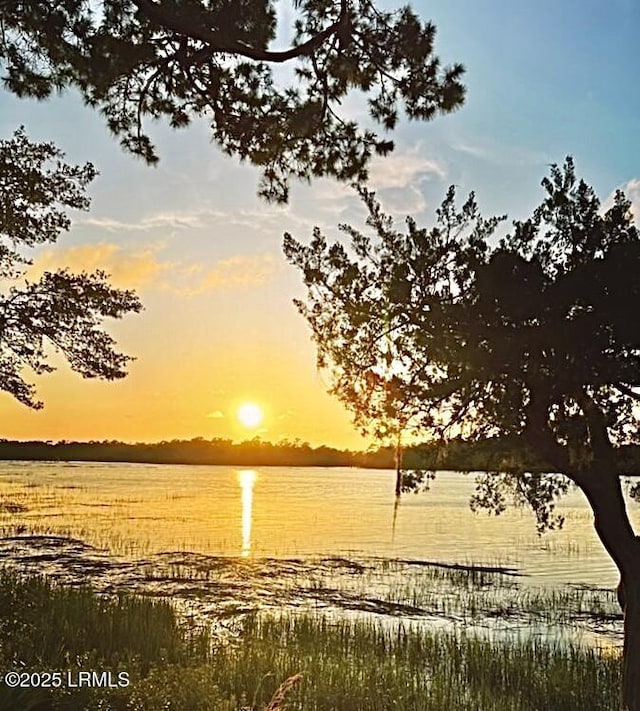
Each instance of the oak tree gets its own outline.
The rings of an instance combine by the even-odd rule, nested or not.
[[[640,540],[636,537],[626,508],[621,479],[626,473],[619,454],[620,444],[639,444],[640,356],[640,235],[634,223],[629,201],[619,190],[606,210],[591,187],[576,177],[573,161],[568,158],[563,167],[554,166],[542,183],[546,196],[528,220],[516,221],[501,240],[495,232],[501,218],[483,219],[472,196],[458,209],[451,187],[432,228],[419,228],[409,217],[406,232],[398,231],[383,213],[373,194],[362,190],[372,234],[364,234],[346,225],[341,228],[351,236],[350,248],[328,244],[317,230],[309,246],[285,237],[285,254],[301,270],[308,292],[302,307],[321,356],[329,358],[339,373],[348,361],[354,389],[362,387],[370,370],[377,371],[377,342],[388,334],[398,342],[398,367],[422,398],[424,432],[440,438],[510,437],[521,443],[506,472],[491,472],[481,477],[472,504],[500,512],[511,502],[531,505],[540,531],[562,523],[553,506],[571,485],[580,488],[592,508],[596,533],[619,570],[624,611],[623,709],[640,711]],[[530,468],[533,459],[544,462],[543,471]]]

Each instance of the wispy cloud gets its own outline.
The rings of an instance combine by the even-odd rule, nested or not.
[[[278,263],[272,254],[265,253],[252,255],[240,255],[220,260],[194,280],[194,284],[187,289],[188,293],[196,294],[217,289],[231,289],[260,286],[271,280],[278,267]]]
[[[423,193],[426,182],[444,180],[447,175],[446,165],[438,159],[428,154],[422,142],[410,147],[401,146],[388,156],[374,156],[370,162],[368,187],[377,193],[385,208],[395,213],[406,214],[410,212],[419,212],[427,206]],[[361,202],[352,186],[331,180],[318,180],[313,183],[312,204],[315,213],[323,213],[326,225],[334,226],[337,218],[348,220],[353,215],[350,210]],[[322,220],[316,217],[312,224],[322,224]]]
[[[151,288],[169,290],[181,295],[193,295],[215,290],[244,288],[261,286],[269,281],[278,269],[278,262],[272,254],[266,253],[234,256],[220,260],[209,266],[198,262],[174,261],[161,258],[163,244],[151,244],[135,249],[104,241],[97,243],[64,248],[53,248],[42,251],[28,271],[28,278],[37,279],[46,271],[67,268],[74,272],[102,270],[110,275],[110,280],[115,286],[137,289]]]
[[[636,222],[640,227],[640,178],[632,178],[614,190],[610,194],[602,203],[602,211],[606,211],[613,206],[614,198],[616,190],[621,190],[630,201],[631,203],[631,212]]]
[[[160,213],[145,217],[139,220],[127,222],[108,217],[99,217],[90,216],[76,220],[77,224],[82,224],[112,232],[141,232],[163,228],[182,229],[198,228],[204,226],[202,213],[196,212],[183,214],[177,213]]]
[[[491,152],[488,148],[463,142],[458,142],[453,145],[452,148],[457,151],[470,155],[476,158],[481,158],[483,159],[491,157]]]
[[[245,231],[249,230],[252,236],[259,235],[279,240],[283,230],[308,225],[308,220],[306,216],[295,213],[290,206],[265,206],[254,209],[250,208],[239,208],[226,210],[212,209],[204,207],[182,212],[161,212],[133,220],[120,220],[105,216],[88,216],[77,219],[75,223],[98,234],[106,232],[110,235],[119,235],[131,233],[148,233],[156,238],[189,231],[216,235],[229,232],[235,229]]]
[[[388,189],[380,192],[382,199],[384,209],[388,212],[396,216],[415,215],[421,213],[428,207],[428,203],[423,193],[418,186],[413,186],[402,189],[398,188]]]
[[[636,221],[640,221],[640,178],[634,178],[626,182],[626,184],[621,188],[627,197],[631,202],[631,210]]]
[[[128,249],[108,241],[65,248],[51,248],[40,253],[28,273],[30,278],[37,278],[44,272],[66,267],[75,272],[86,271],[90,272],[100,269],[108,273],[116,286],[123,286],[127,288],[142,288],[159,282],[162,276],[170,272],[176,267],[176,263],[161,259],[158,255],[163,245],[151,244],[135,249]]]
[[[276,416],[276,421],[290,420],[294,418],[295,418],[296,414],[295,410],[289,409]]]
[[[419,143],[410,149],[398,149],[387,157],[377,156],[372,159],[370,170],[370,183],[375,190],[393,189],[406,189],[415,187],[424,180],[433,178],[444,179],[447,173],[444,165],[434,158],[425,156],[423,144]]]
[[[463,140],[454,140],[451,146],[453,150],[495,165],[538,165],[552,162],[554,158],[540,151],[522,146],[503,143],[493,140],[486,139],[475,142]]]
[[[210,419],[222,419],[225,417],[224,413],[220,410],[214,410],[214,411],[207,413],[206,417]]]

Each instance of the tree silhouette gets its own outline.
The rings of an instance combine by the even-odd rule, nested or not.
[[[6,70],[5,87],[16,95],[43,98],[70,85],[78,89],[87,103],[99,109],[124,147],[151,163],[158,159],[143,124],[145,118],[166,118],[173,127],[186,126],[195,116],[206,116],[211,122],[213,140],[225,151],[262,168],[261,195],[272,201],[287,201],[289,177],[307,179],[325,174],[347,182],[365,180],[371,155],[391,152],[394,143],[342,116],[340,104],[347,95],[361,90],[367,94],[370,118],[386,131],[394,128],[402,109],[409,118],[427,120],[463,104],[462,65],[442,68],[434,52],[435,26],[422,22],[407,6],[394,13],[378,10],[370,0],[297,0],[293,46],[281,51],[270,48],[278,27],[274,0],[121,0],[64,0],[54,3],[25,3],[14,0],[0,0],[0,58]],[[295,79],[288,83],[275,76],[272,67],[288,62],[295,68]]]
[[[118,318],[129,311],[141,311],[141,304],[134,292],[112,288],[103,272],[73,274],[66,270],[44,273],[37,282],[24,279],[25,271],[32,262],[22,254],[22,247],[31,248],[46,242],[55,242],[61,232],[70,229],[70,220],[63,208],[88,209],[89,201],[85,194],[85,187],[96,175],[93,165],[73,166],[63,162],[63,154],[50,143],[32,143],[22,129],[18,129],[12,139],[0,141],[0,278],[4,285],[0,293],[0,388],[29,407],[40,408],[43,404],[36,399],[34,386],[24,379],[23,372],[27,368],[37,374],[54,371],[46,351],[47,344],[64,355],[73,370],[88,378],[115,379],[125,377],[125,366],[131,358],[115,350],[115,340],[99,327],[105,317]]]
[[[317,366],[329,373],[331,391],[353,415],[354,423],[364,436],[373,436],[381,445],[389,445],[395,449],[396,477],[395,494],[400,495],[404,482],[415,480],[406,472],[402,475],[402,455],[406,434],[432,425],[434,411],[424,394],[423,370],[429,362],[417,363],[423,352],[414,350],[412,332],[400,326],[404,323],[403,298],[408,295],[407,264],[398,257],[400,235],[394,232],[391,220],[382,214],[372,195],[363,189],[361,193],[371,210],[368,222],[395,247],[387,251],[381,250],[381,245],[343,224],[340,229],[349,235],[356,259],[340,244],[329,245],[317,228],[309,248],[299,244],[289,235],[285,235],[284,252],[289,261],[303,271],[305,284],[308,288],[308,302],[294,300],[297,308],[310,324],[317,349]]]
[[[471,505],[500,512],[511,502],[531,505],[540,531],[563,523],[554,511],[555,502],[573,484],[583,492],[593,511],[596,532],[621,574],[625,621],[623,709],[640,710],[640,541],[635,536],[624,501],[616,446],[638,442],[640,370],[640,235],[633,222],[629,201],[619,191],[606,211],[590,186],[576,178],[573,161],[568,158],[563,167],[552,166],[550,177],[544,179],[545,199],[526,222],[514,222],[508,234],[498,241],[494,234],[501,218],[482,219],[472,195],[460,210],[455,205],[455,190],[451,188],[431,229],[419,229],[409,217],[405,234],[396,231],[371,193],[361,189],[374,239],[346,226],[341,228],[351,236],[351,254],[342,246],[328,245],[317,231],[309,247],[285,236],[285,253],[303,274],[308,290],[306,315],[320,352],[340,364],[351,359],[362,364],[361,378],[375,364],[362,358],[361,353],[374,353],[379,333],[390,333],[400,344],[402,371],[415,376],[412,382],[424,404],[423,427],[439,438],[513,436],[526,445],[519,463],[511,460],[509,473],[490,473],[480,478]],[[545,461],[546,474],[527,470],[527,461]],[[338,332],[324,321],[324,308],[341,322]]]

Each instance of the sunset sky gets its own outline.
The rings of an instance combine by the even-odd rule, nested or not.
[[[362,225],[364,211],[350,189],[327,180],[294,187],[289,206],[269,206],[256,197],[258,171],[222,154],[211,142],[205,121],[176,132],[161,124],[150,127],[162,162],[152,169],[121,150],[98,114],[86,108],[72,92],[40,104],[0,94],[0,99],[0,136],[7,138],[22,123],[33,140],[54,140],[72,162],[92,161],[101,173],[90,187],[92,211],[75,215],[73,230],[37,254],[35,271],[66,265],[76,270],[102,268],[112,274],[113,284],[138,290],[146,310],[108,326],[124,351],[136,357],[127,379],[113,383],[82,380],[60,360],[57,373],[34,379],[46,408],[34,413],[4,394],[0,395],[0,436],[8,438],[157,440],[200,436],[242,439],[256,435],[275,441],[285,437],[344,447],[365,447],[340,404],[326,394],[326,384],[315,368],[315,355],[306,324],[292,305],[292,298],[303,295],[298,273],[285,262],[281,249],[283,231],[306,242],[316,224],[330,237],[340,222]],[[460,61],[466,65],[467,102],[460,111],[427,124],[403,122],[394,134],[396,152],[372,165],[371,182],[387,209],[401,219],[409,213],[426,224],[451,183],[463,193],[475,190],[484,215],[508,212],[510,218],[525,218],[543,195],[539,186],[550,164],[573,154],[579,172],[604,199],[621,186],[640,208],[640,95],[638,90],[640,6],[633,0],[542,0],[515,3],[504,0],[432,0],[414,3],[414,8],[438,26],[437,52],[445,63]],[[237,422],[236,409],[244,402],[257,403],[264,411],[263,423],[251,429]],[[353,116],[364,116],[362,101],[348,103]],[[281,3],[281,17],[291,19],[291,12]]]

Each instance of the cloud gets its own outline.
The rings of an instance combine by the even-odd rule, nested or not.
[[[207,413],[206,417],[210,419],[221,419],[225,417],[224,413],[220,410],[216,410],[211,412]]]
[[[164,244],[151,244],[135,249],[104,241],[98,243],[62,248],[49,248],[40,253],[26,275],[33,280],[37,279],[46,271],[67,268],[74,272],[102,270],[110,275],[110,281],[114,286],[132,289],[152,288],[168,290],[181,295],[192,295],[216,290],[237,289],[261,286],[271,279],[280,265],[273,255],[268,253],[234,256],[220,260],[208,267],[199,262],[170,261],[159,256]]]
[[[188,212],[161,212],[137,219],[133,221],[124,221],[105,216],[91,216],[76,218],[75,224],[87,225],[111,232],[141,232],[169,228],[176,230],[211,228],[217,226],[237,225],[258,228],[264,227],[265,223],[276,224],[285,217],[294,218],[290,205],[281,206],[265,205],[258,209],[236,208],[228,210],[212,209],[205,207],[195,209]]]
[[[399,188],[390,188],[380,192],[384,209],[388,212],[397,216],[414,215],[421,213],[427,208],[428,204],[422,191],[417,186],[412,186],[403,189]]]
[[[260,286],[271,280],[278,267],[278,263],[272,254],[266,253],[253,255],[240,255],[220,260],[203,274],[197,278],[195,284],[186,291],[195,294],[218,289],[230,289]],[[194,271],[195,275],[201,269],[197,268]]]
[[[604,213],[613,206],[615,194],[616,190],[621,190],[631,203],[631,212],[636,222],[640,224],[640,178],[632,178],[612,191],[606,199],[602,201],[601,212]]]
[[[440,181],[445,179],[447,175],[446,167],[440,160],[427,155],[423,144],[419,143],[411,147],[400,147],[386,157],[374,155],[369,166],[369,176],[368,187],[375,192],[385,208],[391,212],[401,214],[421,212],[427,205],[423,192],[425,183],[434,180]],[[315,180],[305,197],[316,216],[311,224],[334,228],[336,221],[351,221],[361,213],[353,211],[361,206],[360,200],[355,190],[350,185],[327,179]]]
[[[158,284],[161,276],[166,274],[175,268],[176,263],[158,258],[157,253],[162,249],[162,245],[147,245],[137,249],[125,248],[116,244],[102,241],[97,243],[63,248],[49,248],[40,253],[27,274],[31,279],[38,278],[44,272],[67,267],[73,272],[102,270],[110,274],[110,280],[114,285],[129,288],[139,288]]]
[[[470,155],[476,158],[481,158],[483,159],[491,157],[491,152],[488,148],[470,144],[463,142],[459,142],[451,146],[455,150]]]
[[[370,166],[370,182],[374,190],[415,188],[423,180],[435,177],[441,180],[446,177],[446,169],[438,160],[424,156],[422,143],[418,143],[415,147],[405,150],[397,150],[387,156],[375,156],[372,160]]]
[[[296,417],[296,413],[293,409],[289,409],[278,415],[277,414],[276,420],[279,421],[287,420]]]
[[[640,178],[633,178],[623,185],[621,189],[631,202],[631,211],[636,221],[640,221]]]
[[[75,223],[97,227],[110,232],[136,232],[162,228],[183,229],[198,228],[203,226],[202,213],[160,213],[131,222],[126,222],[107,217],[89,217],[77,219]]]
[[[477,143],[472,143],[461,140],[452,143],[451,148],[456,151],[463,153],[479,160],[485,161],[494,165],[516,165],[523,166],[547,164],[554,161],[546,154],[540,151],[522,146],[505,144],[492,140],[482,140]]]
[[[397,151],[386,157],[377,156],[372,160],[370,172],[370,184],[377,193],[387,211],[397,214],[417,214],[426,209],[427,203],[424,192],[425,188],[424,183],[432,180],[443,181],[447,175],[446,167],[438,160],[425,155],[422,142],[413,147]]]
[[[400,148],[385,157],[376,155],[372,158],[369,167],[369,182],[371,190],[378,191],[392,189],[404,189],[416,187],[423,181],[434,177],[441,180],[445,178],[447,173],[443,164],[435,158],[430,158],[423,154],[423,146],[421,142],[409,149]],[[313,197],[329,201],[343,201],[356,195],[352,187],[347,184],[329,180],[316,180],[313,186]]]
[[[75,224],[81,225],[86,230],[98,237],[106,237],[106,241],[111,241],[111,235],[140,234],[149,234],[149,238],[154,240],[174,237],[188,231],[196,234],[200,237],[204,235],[246,235],[253,239],[264,238],[279,243],[283,231],[309,227],[316,223],[308,217],[306,212],[294,212],[291,206],[277,206],[265,205],[255,209],[249,208],[238,208],[225,210],[211,209],[205,207],[182,213],[160,213],[129,221],[123,221],[104,216],[77,219]]]

